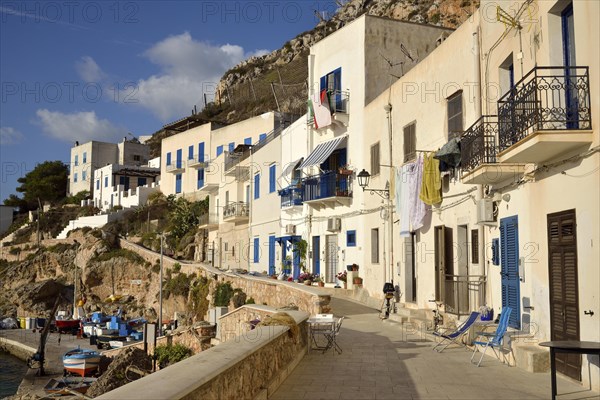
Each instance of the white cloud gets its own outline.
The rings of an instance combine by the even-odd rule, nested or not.
[[[203,103],[203,93],[213,94],[220,79],[224,72],[248,56],[240,46],[228,44],[220,46],[214,46],[208,43],[194,40],[187,31],[179,35],[171,36],[157,43],[145,52],[144,56],[160,67],[161,72],[144,79],[140,79],[137,83],[136,93],[131,96],[142,106],[148,109],[165,122],[189,114],[195,104],[201,109]],[[251,55],[263,54],[268,50],[259,50]]]
[[[106,141],[110,142],[114,141],[127,134],[127,130],[123,127],[114,125],[108,120],[98,118],[94,111],[86,112],[66,113],[50,111],[46,109],[39,109],[36,113],[39,119],[39,123],[47,134],[58,139],[69,141],[78,141],[82,143],[92,140]]]
[[[75,67],[78,74],[84,81],[89,82],[98,82],[103,80],[106,76],[106,75],[92,57],[88,56],[84,56],[76,62]]]
[[[24,138],[23,134],[17,130],[11,127],[0,127],[0,144],[5,145],[12,145],[21,142]]]

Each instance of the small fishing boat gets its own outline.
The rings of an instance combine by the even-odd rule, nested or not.
[[[100,355],[97,351],[78,348],[71,350],[64,354],[63,359],[63,364],[65,371],[77,374],[83,377],[88,373],[94,371],[98,368],[100,360]]]
[[[56,327],[59,332],[70,332],[75,330],[79,328],[80,324],[80,320],[78,319],[56,319],[55,321]]]
[[[65,377],[61,379],[50,379],[44,387],[44,391],[48,394],[61,395],[67,395],[74,394],[71,392],[77,392],[83,394],[85,394],[89,388],[98,378],[84,377],[80,378],[76,377]]]

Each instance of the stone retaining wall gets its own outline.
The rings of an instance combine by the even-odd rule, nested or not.
[[[197,400],[204,399],[267,399],[291,372],[306,353],[307,343],[306,321],[304,321],[296,337],[291,334],[288,326],[271,326],[257,327],[254,331],[256,336],[251,340],[247,337],[226,342],[185,360],[98,397],[100,399],[152,398]]]
[[[31,347],[10,339],[0,337],[0,350],[8,353],[24,361],[25,361],[34,354],[35,354],[37,350]]]

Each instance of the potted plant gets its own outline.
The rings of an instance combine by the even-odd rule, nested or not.
[[[339,272],[336,276],[336,278],[340,281],[344,283],[344,289],[348,288],[347,287],[347,272],[345,271],[341,271],[343,272]]]
[[[364,280],[360,277],[354,277],[353,280],[353,284],[356,285],[362,285],[363,281]]]
[[[324,287],[325,285],[323,278],[317,274],[315,276],[315,280],[317,283],[319,287]]]

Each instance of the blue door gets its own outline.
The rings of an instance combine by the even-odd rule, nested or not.
[[[175,193],[177,194],[181,193],[182,189],[182,174],[176,174],[175,178]]]
[[[275,236],[269,236],[269,246],[268,250],[269,262],[269,274],[272,275],[276,273],[275,260]]]
[[[313,256],[313,273],[318,274],[320,274],[320,236],[313,236],[312,250]]]
[[[501,277],[502,307],[512,307],[512,312],[509,319],[509,326],[519,330],[521,324],[520,315],[520,291],[519,268],[519,252],[518,229],[518,216],[512,216],[501,219],[500,224],[501,260]]]

